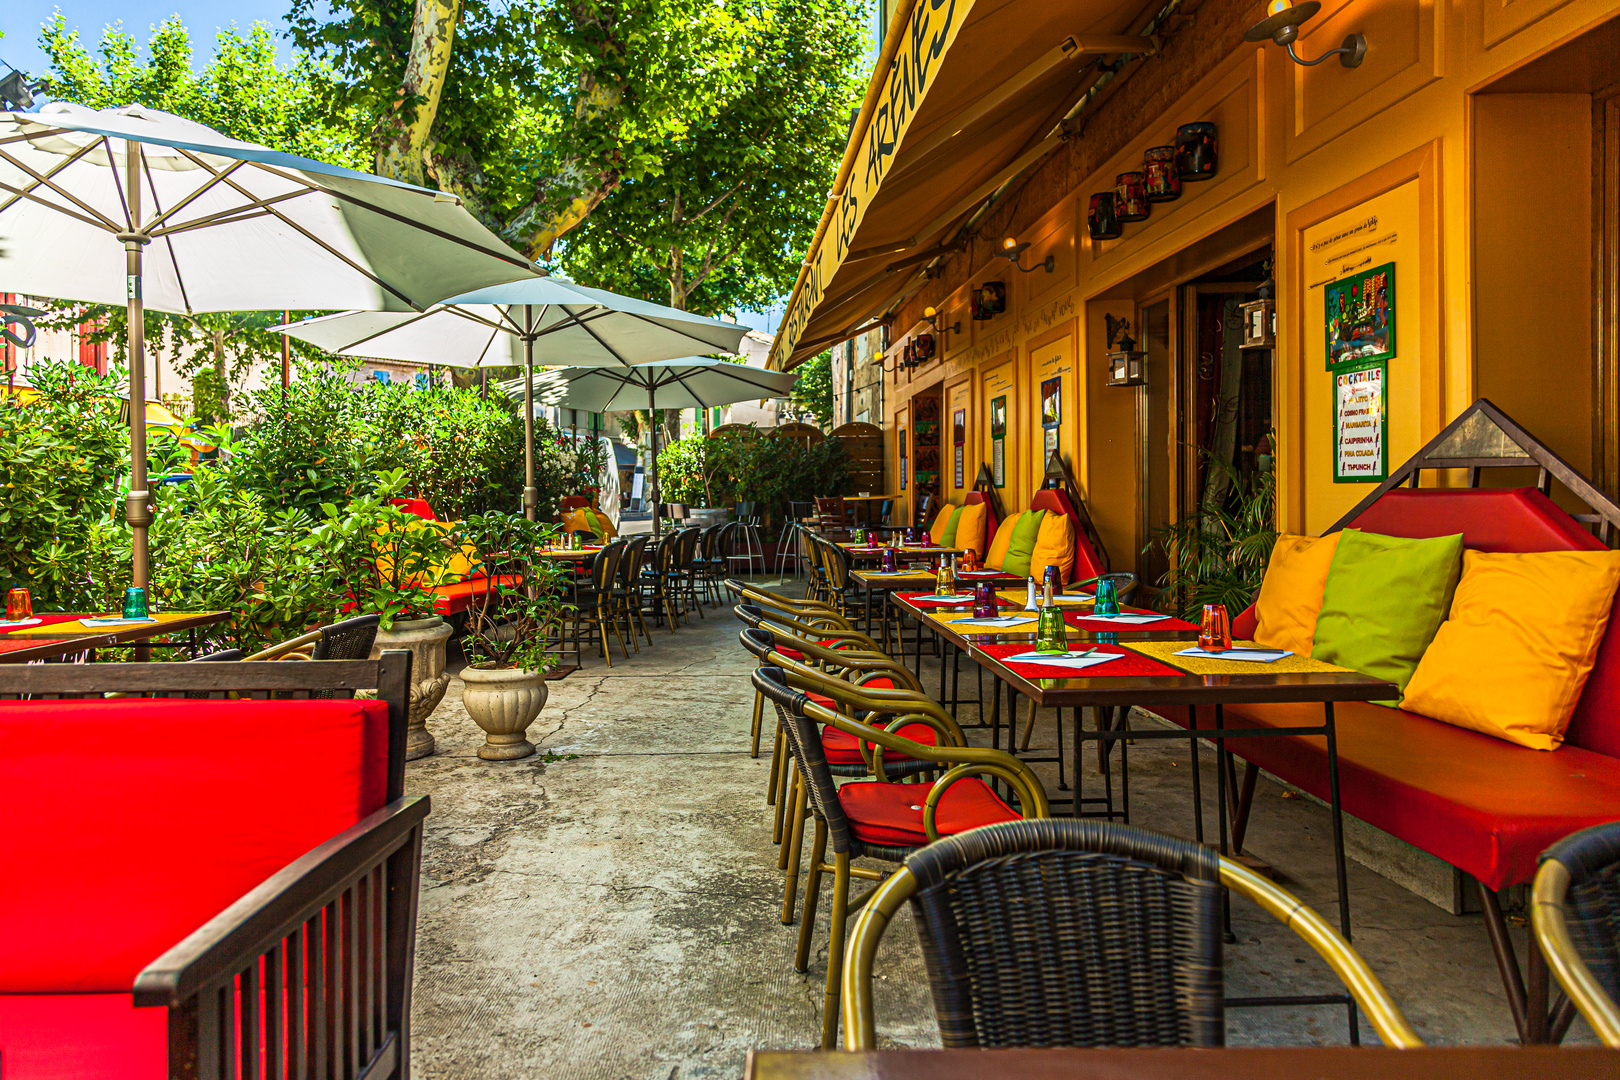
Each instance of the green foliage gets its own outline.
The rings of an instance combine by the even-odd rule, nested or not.
[[[382,629],[390,629],[396,619],[424,618],[435,614],[432,588],[444,575],[438,571],[450,551],[443,530],[402,509],[389,504],[389,499],[400,496],[405,484],[404,469],[377,472],[375,491],[354,496],[341,508],[330,502],[321,506],[325,519],[310,532],[310,544],[343,596],[352,597],[361,612],[380,614]]]
[[[454,540],[486,552],[502,552],[502,556],[487,567],[496,586],[475,600],[469,616],[467,649],[469,662],[481,667],[516,668],[531,672],[548,671],[557,664],[557,656],[547,650],[548,637],[570,606],[564,602],[566,570],[540,555],[541,550],[556,542],[559,532],[557,526],[527,521],[522,515],[498,512],[471,516],[457,526]]]
[[[850,484],[850,462],[841,441],[831,438],[809,447],[799,440],[751,431],[728,432],[712,437],[689,436],[662,449],[658,457],[660,485],[664,500],[714,506],[744,500],[762,503],[769,509],[781,509],[789,501],[807,502],[818,496],[833,497],[846,494]]]
[[[833,416],[834,392],[831,351],[824,351],[799,366],[795,371],[797,378],[790,392],[789,399],[794,405],[809,412],[822,430],[828,430]]]
[[[1268,470],[1244,475],[1228,462],[1200,450],[1212,476],[1217,470],[1228,482],[1228,494],[1221,506],[1208,506],[1178,522],[1156,529],[1151,543],[1165,553],[1169,568],[1159,581],[1161,608],[1196,622],[1204,604],[1221,603],[1233,617],[1247,607],[1258,590],[1275,540],[1275,474]]]
[[[743,32],[739,83],[728,93],[716,93],[712,109],[680,129],[644,141],[647,154],[657,160],[638,175],[626,175],[619,189],[563,240],[563,266],[579,280],[711,315],[741,309],[760,310],[790,291],[799,267],[799,255],[808,247],[844,150],[851,110],[859,105],[865,85],[866,16],[864,0],[758,0],[752,5],[736,5]]]

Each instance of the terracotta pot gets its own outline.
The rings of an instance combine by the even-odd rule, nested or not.
[[[535,747],[525,739],[526,731],[540,713],[548,697],[544,674],[516,668],[479,668],[468,666],[460,673],[464,683],[463,702],[469,715],[486,734],[486,743],[478,749],[478,756],[486,760],[512,760],[534,755]]]
[[[396,620],[390,630],[379,629],[371,655],[374,660],[386,649],[407,649],[412,655],[411,678],[406,758],[412,760],[431,755],[435,746],[434,736],[426,729],[426,721],[442,701],[451,678],[446,669],[446,646],[453,629],[439,615],[424,619]]]

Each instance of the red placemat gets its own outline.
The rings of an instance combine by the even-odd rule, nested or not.
[[[1183,620],[1173,617],[1146,623],[1132,624],[1095,619],[1077,611],[1064,611],[1064,617],[1067,624],[1076,628],[1096,632],[1110,632],[1125,633],[1198,631],[1199,627]],[[1122,607],[1122,613],[1148,613],[1147,609]]]
[[[50,625],[67,622],[74,622],[87,616],[82,614],[66,613],[37,613],[32,617],[41,621],[26,626],[0,627],[0,635],[18,630],[37,630]]]
[[[930,592],[919,592],[897,593],[892,594],[900,599],[911,600],[915,598],[922,598],[925,602],[919,605],[925,610],[932,608],[948,608],[952,606],[968,607],[972,605],[973,600],[956,601],[954,605],[950,604],[939,605],[926,602],[928,598],[937,594]],[[1018,606],[1007,600],[997,597],[998,607],[1005,608]],[[964,592],[972,591],[964,588]]]
[[[1123,659],[1079,670],[1058,666],[1019,662],[1006,665],[1014,672],[1026,678],[1063,678],[1117,676],[1161,676],[1184,677],[1185,673],[1142,655],[1116,646],[1100,645],[1071,644],[1070,652],[1079,652],[1094,647],[1100,651],[1121,655]],[[1034,648],[1030,642],[1016,643],[990,643],[977,647],[983,652],[1004,661],[1006,657],[1030,651]]]

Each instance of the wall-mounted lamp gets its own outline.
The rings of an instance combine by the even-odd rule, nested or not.
[[[1268,17],[1248,30],[1243,40],[1254,42],[1269,40],[1284,47],[1295,62],[1303,66],[1314,66],[1334,55],[1339,55],[1341,64],[1349,69],[1359,66],[1365,56],[1367,45],[1365,37],[1360,34],[1352,34],[1346,37],[1342,46],[1326,53],[1314,60],[1303,60],[1294,50],[1294,42],[1298,35],[1298,27],[1316,14],[1322,5],[1316,0],[1306,0],[1302,3],[1291,4],[1286,0],[1271,0],[1268,6]]]
[[[938,313],[936,308],[929,306],[923,312],[923,321],[927,322],[937,334],[942,335],[947,332],[961,334],[960,320],[948,326],[941,326],[938,320]]]
[[[0,79],[0,108],[24,112],[31,110],[36,102],[32,94],[40,89],[40,85],[31,83],[21,71],[14,69]]]
[[[1049,253],[1043,262],[1030,267],[1025,267],[1020,264],[1020,258],[1023,252],[1032,245],[1028,242],[1019,243],[1012,237],[1006,237],[1003,242],[1001,254],[1008,258],[1014,267],[1023,272],[1032,272],[1043,267],[1049,273],[1055,272],[1055,255]]]
[[[1111,386],[1146,386],[1145,364],[1146,352],[1137,348],[1135,340],[1129,336],[1130,324],[1128,319],[1117,319],[1110,314],[1105,314],[1108,350],[1106,354],[1107,370],[1106,385]],[[1119,348],[1114,348],[1115,338],[1119,338]]]

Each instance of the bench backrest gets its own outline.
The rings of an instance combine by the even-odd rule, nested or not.
[[[1466,488],[1444,489],[1393,488],[1343,525],[1381,534],[1413,538],[1426,538],[1463,533],[1466,548],[1483,551],[1520,553],[1573,550],[1606,550],[1605,544],[1537,488]],[[1619,596],[1594,665],[1565,735],[1565,742],[1612,757],[1620,757],[1620,630],[1620,600]],[[1252,604],[1234,623],[1234,636],[1253,637],[1255,622]]]
[[[1074,565],[1069,581],[1075,581],[1095,577],[1108,572],[1107,566],[1092,542],[1080,514],[1066,493],[1060,488],[1046,488],[1036,492],[1030,502],[1030,511],[1044,511],[1066,515],[1071,519],[1071,530],[1075,538],[1075,554]]]
[[[105,690],[171,689],[153,684],[206,671],[221,684],[262,691],[261,682],[314,684],[315,690],[387,685],[386,700],[62,698],[51,700],[0,700],[0,820],[7,822],[0,845],[13,880],[0,893],[0,932],[8,941],[0,968],[0,993],[128,992],[140,970],[266,878],[397,797],[402,778],[409,653],[390,652],[378,661],[45,665],[7,671],[5,691],[81,694],[95,681]],[[196,685],[172,689],[196,694]]]

